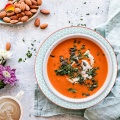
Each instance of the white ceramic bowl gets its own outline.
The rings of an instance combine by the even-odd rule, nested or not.
[[[106,48],[100,41],[96,40],[97,39],[88,35],[82,34],[71,34],[69,35],[68,35],[60,39],[56,42],[53,43],[48,50],[44,58],[43,67],[43,75],[46,83],[50,90],[58,97],[66,101],[79,103],[82,102],[86,102],[92,100],[96,98],[105,91],[110,82],[112,73],[112,68],[113,68],[112,64],[111,57],[107,49]],[[76,99],[70,98],[65,96],[60,93],[54,88],[50,82],[50,81],[48,77],[47,70],[47,65],[48,59],[50,55],[50,54],[55,47],[62,42],[68,39],[70,39],[71,38],[86,38],[86,39],[91,41],[98,45],[103,51],[107,59],[108,65],[108,72],[105,82],[102,87],[101,87],[99,91],[98,91],[94,94],[86,98]]]

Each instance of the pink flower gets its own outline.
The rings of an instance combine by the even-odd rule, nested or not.
[[[15,75],[15,69],[11,69],[10,66],[4,66],[0,65],[0,79],[3,83],[13,85],[17,82],[17,79]]]

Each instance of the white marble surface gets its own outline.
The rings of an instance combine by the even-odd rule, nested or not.
[[[5,47],[6,42],[11,42],[12,46],[11,51],[13,55],[12,59],[7,62],[7,65],[9,65],[13,68],[17,69],[16,73],[19,80],[19,82],[13,87],[8,86],[1,90],[0,91],[0,96],[7,95],[15,96],[22,89],[25,93],[21,102],[23,106],[24,110],[23,120],[73,120],[73,117],[69,116],[70,115],[64,116],[57,116],[49,118],[36,117],[35,118],[33,114],[34,112],[34,84],[36,80],[35,81],[34,69],[34,65],[35,57],[36,53],[34,51],[32,58],[28,59],[24,62],[18,63],[18,59],[21,58],[25,58],[25,54],[27,53],[28,49],[28,47],[32,48],[31,43],[35,43],[33,47],[37,50],[44,39],[52,33],[57,30],[64,27],[71,26],[75,26],[81,24],[85,24],[90,28],[100,24],[106,21],[107,17],[107,13],[109,4],[109,0],[58,0],[44,0],[42,5],[41,8],[49,9],[51,12],[51,14],[47,16],[41,14],[41,13],[37,16],[41,19],[41,23],[48,23],[49,25],[47,29],[43,30],[34,27],[34,20],[24,25],[16,26],[10,26],[0,25],[0,49],[4,49]],[[77,120],[81,118],[75,117],[74,116],[74,120]],[[25,41],[25,42],[22,41],[23,37]],[[86,15],[88,13],[91,15]],[[36,40],[36,42],[32,41]],[[86,2],[86,4],[83,3]],[[84,20],[79,20],[82,19]]]

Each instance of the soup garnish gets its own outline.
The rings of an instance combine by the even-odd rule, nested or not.
[[[93,79],[95,78],[93,77],[97,75],[96,70],[100,69],[98,68],[100,67],[94,67],[94,57],[91,55],[90,50],[88,50],[84,53],[83,51],[82,53],[82,49],[85,49],[85,45],[83,45],[79,48],[77,48],[77,46],[75,44],[79,44],[79,40],[78,43],[76,43],[76,40],[74,40],[74,43],[72,48],[69,48],[69,52],[70,56],[69,58],[64,58],[64,56],[60,56],[59,59],[60,57],[60,65],[58,69],[56,70],[55,71],[56,75],[62,75],[60,76],[67,75],[67,80],[71,82],[72,83],[76,84],[79,83],[80,85],[84,85],[85,86],[91,91],[95,89],[98,85],[97,80]],[[68,88],[68,91],[75,93],[78,92],[72,88]],[[89,96],[88,94],[84,93],[83,95]],[[87,80],[90,80],[88,83]],[[89,60],[90,62],[90,63],[88,62]],[[52,57],[51,54],[50,56]]]

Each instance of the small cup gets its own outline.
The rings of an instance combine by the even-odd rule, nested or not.
[[[19,101],[19,100],[21,97],[23,93],[20,91],[15,97],[9,96],[2,96],[0,97],[0,101],[3,99],[10,99],[17,103],[20,109],[20,116],[18,120],[22,120],[23,112],[23,108],[20,102]],[[22,93],[22,94],[21,95],[21,93]]]

